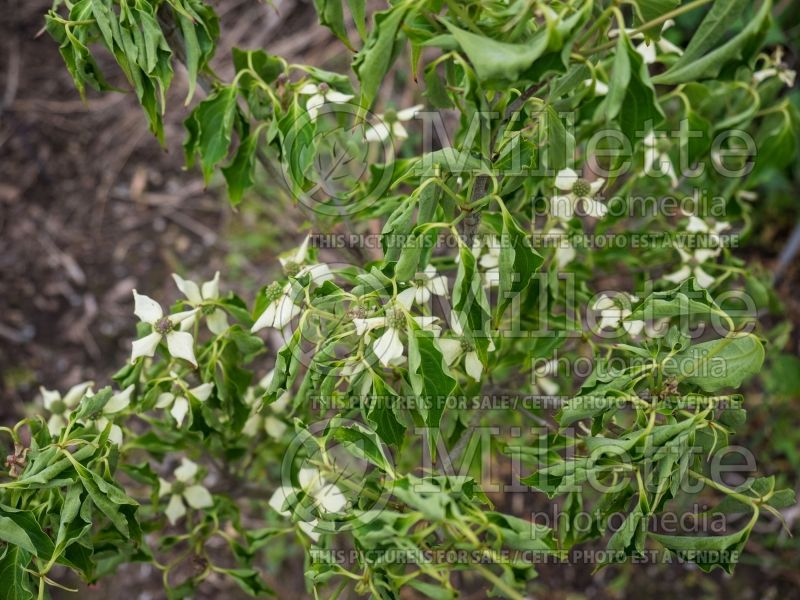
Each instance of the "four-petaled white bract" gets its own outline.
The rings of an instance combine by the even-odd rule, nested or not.
[[[338,486],[327,481],[317,468],[301,468],[297,474],[299,489],[296,489],[290,485],[283,485],[277,488],[269,500],[269,506],[283,517],[289,517],[294,509],[291,500],[298,492],[302,492],[313,498],[313,507],[321,513],[339,513],[347,506],[347,499]],[[298,522],[299,528],[315,542],[319,541],[319,535],[315,530],[318,524],[318,519],[314,518],[309,520]]]
[[[170,354],[175,357],[184,359],[196,367],[196,361],[194,353],[194,341],[191,334],[179,329],[182,322],[187,319],[193,318],[198,309],[194,309],[165,316],[161,306],[152,299],[133,290],[135,304],[134,313],[139,319],[152,327],[152,332],[143,338],[134,341],[132,347],[131,362],[135,362],[139,357],[152,357],[162,339],[166,338],[167,346]]]
[[[170,496],[165,512],[168,519],[173,525],[186,514],[186,503],[192,508],[199,510],[213,506],[213,498],[209,491],[202,484],[197,481],[198,465],[186,457],[181,459],[181,464],[173,472],[174,481],[170,482],[160,477],[158,493],[159,497]]]
[[[213,279],[205,282],[200,286],[195,282],[183,279],[179,275],[172,273],[177,286],[187,299],[188,304],[194,308],[219,300],[219,282],[220,274],[217,270]],[[217,335],[223,334],[228,327],[226,312],[220,308],[215,308],[206,315],[206,321],[210,331]],[[194,324],[196,315],[191,318],[184,319],[181,323],[181,330],[188,331]]]
[[[582,207],[587,215],[597,218],[603,217],[607,212],[607,206],[594,199],[594,195],[603,187],[606,180],[599,178],[591,182],[581,178],[572,168],[564,168],[557,172],[554,184],[557,189],[568,193],[564,195],[557,195],[552,198],[551,209],[553,216],[564,219],[572,218],[576,210]]]

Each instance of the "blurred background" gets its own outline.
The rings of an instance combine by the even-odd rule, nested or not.
[[[4,0],[0,32],[0,423],[8,425],[31,408],[39,386],[62,389],[89,378],[103,386],[128,357],[135,328],[131,292],[135,288],[167,304],[177,296],[169,273],[176,272],[204,281],[220,269],[225,289],[235,289],[247,298],[277,273],[275,255],[299,243],[305,216],[277,183],[265,177],[256,193],[232,211],[219,181],[205,189],[199,172],[185,170],[182,148],[186,76],[177,69],[166,118],[166,147],[162,148],[149,132],[144,116],[132,94],[91,94],[81,102],[54,43],[42,30],[49,0]],[[786,175],[770,182],[758,199],[753,233],[737,254],[775,279],[770,312],[763,317],[774,338],[764,373],[747,391],[748,424],[737,441],[755,452],[763,472],[777,475],[779,487],[797,487],[800,468],[800,328],[800,265],[789,249],[800,244],[800,235],[790,243],[800,212],[800,168],[796,162]],[[592,575],[592,565],[542,565],[533,596],[550,599],[668,597],[754,599],[800,597],[800,540],[784,533],[777,522],[763,520],[751,538],[743,561],[733,576],[706,575],[688,565],[623,565]],[[222,42],[213,65],[224,80],[230,72],[230,47],[261,48],[293,61],[345,72],[351,57],[338,40],[318,25],[312,3],[299,0],[220,0],[212,3],[222,19]],[[80,597],[107,597],[122,584],[127,598],[163,598],[158,572],[133,565],[93,591],[82,589]],[[800,2],[776,2],[777,23],[770,41],[788,46],[786,62],[797,70]],[[293,583],[285,580],[279,597],[304,598],[301,562]],[[388,91],[397,106],[409,106],[416,98],[413,86],[399,85]],[[211,581],[203,597],[239,597],[239,592]],[[796,535],[799,510],[796,506],[783,515]],[[110,61],[103,65],[113,83],[126,87]],[[486,597],[479,588],[463,597]],[[513,512],[515,501],[502,508]]]

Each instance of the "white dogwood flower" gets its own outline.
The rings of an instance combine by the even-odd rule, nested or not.
[[[605,294],[601,294],[599,298],[592,304],[592,309],[598,312],[600,319],[598,325],[599,329],[606,329],[604,328],[616,329],[621,323],[623,327],[630,335],[635,336],[640,334],[646,323],[641,320],[625,321],[625,319],[632,314],[630,305],[638,301],[637,297],[626,293],[624,300],[620,298],[618,294],[614,299]]]
[[[301,307],[295,304],[291,295],[291,284],[287,284],[282,286],[277,282],[273,282],[265,292],[269,303],[264,311],[259,317],[251,328],[251,332],[255,333],[260,330],[268,327],[272,327],[278,329],[282,329],[292,321],[292,319],[301,313]]]
[[[464,332],[458,317],[455,313],[451,313],[451,320],[450,322],[453,333],[460,339],[446,338],[437,339],[439,348],[445,361],[448,366],[455,365],[463,356],[465,371],[473,380],[479,381],[482,374],[483,366],[472,342],[464,337]]]
[[[757,84],[772,77],[777,77],[788,87],[793,87],[796,79],[796,72],[788,67],[783,61],[783,55],[784,49],[780,46],[775,48],[772,56],[764,59],[764,66],[753,73],[753,82]]]
[[[169,521],[173,525],[186,514],[186,504],[197,510],[213,506],[213,498],[209,491],[201,484],[197,482],[198,465],[185,457],[181,461],[181,465],[176,468],[173,473],[175,481],[171,482],[159,477],[159,498],[169,494],[170,498],[165,513]]]
[[[187,394],[201,402],[207,401],[213,390],[213,384],[209,383],[203,383],[182,393],[177,394],[170,392],[164,392],[159,395],[156,401],[155,407],[161,409],[169,408],[169,412],[175,420],[178,427],[181,427],[184,419],[190,408],[190,403],[185,394]]]
[[[718,222],[711,226],[701,219],[690,214],[686,232],[704,235],[708,247],[698,247],[688,251],[679,246],[675,246],[681,258],[682,265],[676,272],[662,276],[668,281],[675,283],[681,283],[693,275],[700,286],[704,288],[710,287],[716,279],[702,268],[703,264],[718,256],[721,251],[721,233],[729,228],[731,224],[724,222]]]
[[[353,95],[341,93],[331,88],[327,83],[322,82],[318,84],[310,83],[305,84],[299,91],[300,94],[311,96],[306,103],[306,108],[311,119],[314,120],[318,117],[319,108],[326,103],[330,103],[339,104],[346,103],[353,99]]]
[[[422,273],[417,273],[412,286],[403,291],[398,294],[398,301],[404,305],[409,306],[414,302],[421,305],[427,303],[432,294],[440,296],[447,296],[448,290],[448,281],[446,276],[438,274],[434,266],[429,264]]]
[[[347,499],[337,485],[327,481],[316,468],[301,468],[298,474],[298,482],[300,490],[312,498],[314,502],[314,508],[321,513],[339,513],[347,506]],[[292,507],[288,506],[290,498],[297,492],[292,486],[284,485],[276,489],[268,503],[270,507],[283,517],[290,517]],[[319,538],[319,534],[314,530],[318,523],[318,519],[298,522],[300,527],[315,543]]]
[[[409,121],[414,118],[415,114],[425,107],[422,105],[416,105],[409,108],[398,111],[389,110],[383,115],[377,115],[378,122],[367,130],[365,134],[365,140],[369,142],[383,141],[391,136],[399,140],[403,140],[408,138],[408,133],[402,123]]]
[[[40,387],[40,392],[44,408],[51,414],[47,422],[48,430],[52,436],[59,436],[67,424],[70,414],[84,396],[91,393],[91,389],[94,384],[94,381],[85,381],[70,388],[63,397],[59,391],[55,390],[48,390],[44,387]]]
[[[197,367],[194,351],[194,343],[191,333],[180,331],[179,327],[184,320],[195,317],[197,309],[172,314],[165,316],[160,305],[152,299],[133,290],[135,304],[134,313],[143,322],[150,324],[152,328],[152,332],[146,336],[133,342],[132,346],[131,363],[135,362],[140,357],[152,357],[162,338],[166,338],[167,345],[170,355],[177,358],[182,358]]]
[[[355,325],[357,335],[364,336],[373,329],[384,328],[384,333],[372,342],[372,348],[382,365],[386,367],[402,362],[405,350],[401,337],[403,332],[407,330],[407,311],[411,306],[407,304],[403,305],[399,297],[393,302],[384,307],[384,316],[351,319]],[[437,331],[435,324],[438,318],[431,316],[417,316],[411,317],[421,328]]]
[[[598,218],[603,217],[607,212],[607,207],[601,202],[594,200],[594,195],[601,189],[605,182],[602,178],[590,182],[579,176],[574,170],[567,168],[561,170],[556,174],[555,187],[568,194],[564,195],[558,195],[552,198],[552,215],[562,219],[571,219],[578,207],[582,206],[584,211],[590,216]]]
[[[311,284],[320,285],[326,281],[334,279],[334,276],[327,264],[319,263],[307,264],[309,256],[309,245],[311,236],[307,235],[300,247],[284,256],[278,258],[287,276],[297,278],[310,275]]]
[[[669,150],[671,145],[668,139],[664,138],[657,138],[654,132],[650,131],[643,139],[644,151],[644,173],[647,175],[668,175],[674,188],[678,186],[679,182],[672,161],[669,156]],[[658,168],[653,172],[654,165]]]
[[[183,279],[173,272],[172,276],[177,286],[187,299],[188,303],[194,308],[199,308],[206,316],[206,321],[210,331],[216,335],[222,334],[229,327],[225,311],[210,304],[219,299],[219,282],[220,274],[217,270],[213,279],[205,282],[200,286],[195,282]],[[196,315],[192,318],[187,318],[181,322],[181,331],[187,331],[193,326]]]

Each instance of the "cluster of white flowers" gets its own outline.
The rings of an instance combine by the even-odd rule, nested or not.
[[[290,517],[293,507],[290,502],[300,491],[313,499],[313,507],[320,513],[339,513],[346,507],[348,502],[346,497],[336,485],[327,481],[316,468],[301,468],[298,473],[299,491],[288,485],[283,485],[275,490],[268,503],[270,507],[283,517]],[[315,531],[318,524],[318,519],[314,518],[309,520],[298,522],[298,527],[316,543],[319,539],[319,533]]]
[[[681,283],[693,275],[701,287],[708,288],[714,283],[715,278],[703,269],[702,265],[717,257],[722,249],[722,241],[720,234],[730,228],[730,223],[720,221],[710,225],[694,215],[690,215],[686,229],[687,233],[701,234],[709,247],[701,247],[688,251],[680,246],[675,246],[681,258],[681,267],[673,273],[664,275],[663,278],[674,283]]]
[[[199,465],[184,457],[179,465],[173,472],[174,481],[170,482],[159,477],[158,497],[170,496],[165,512],[168,519],[173,525],[187,513],[186,503],[192,508],[198,510],[213,506],[213,498],[209,491],[198,480]]]

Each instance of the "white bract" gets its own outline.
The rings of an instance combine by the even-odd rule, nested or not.
[[[669,175],[673,187],[677,187],[679,183],[672,161],[669,156],[669,152],[670,142],[665,138],[657,138],[654,132],[650,130],[643,140],[644,148],[644,161],[643,172],[647,175]],[[657,168],[653,169],[654,164]]]
[[[447,365],[451,366],[455,364],[463,357],[464,361],[465,372],[474,380],[479,381],[482,374],[483,366],[472,342],[465,338],[462,326],[456,314],[452,313],[450,322],[452,330],[460,339],[446,338],[441,338],[437,340],[440,349]]]
[[[411,306],[407,304],[402,306],[399,296],[396,301],[389,303],[384,309],[384,316],[352,319],[358,336],[364,336],[374,329],[385,328],[385,332],[372,343],[372,349],[383,366],[397,365],[403,361],[405,349],[401,339],[402,333],[406,331],[409,317],[406,312]],[[417,316],[411,317],[420,327],[438,332],[435,324],[438,318],[431,316]]]
[[[555,396],[559,390],[559,384],[551,378],[557,373],[558,361],[554,359],[534,368],[533,372],[534,376],[532,385],[533,393],[538,395]]]
[[[757,84],[772,77],[777,77],[788,87],[793,87],[796,79],[796,72],[788,67],[783,61],[783,55],[784,49],[780,46],[775,48],[772,57],[765,57],[763,67],[753,73],[753,82]]]
[[[323,82],[318,84],[310,83],[305,84],[299,91],[300,94],[311,96],[306,103],[306,108],[312,121],[317,118],[320,107],[327,103],[341,104],[346,103],[353,99],[353,95],[341,93],[331,88],[328,84]]]
[[[161,306],[152,299],[133,290],[135,304],[134,313],[141,321],[149,324],[152,328],[152,332],[146,336],[133,342],[132,346],[131,363],[135,362],[140,357],[152,357],[162,339],[166,337],[167,347],[170,354],[174,357],[186,360],[197,368],[194,352],[194,343],[191,333],[179,330],[180,325],[187,319],[193,318],[198,309],[194,309],[165,316]]]
[[[265,290],[268,300],[268,304],[265,310],[259,317],[251,328],[251,332],[255,332],[268,327],[282,329],[288,325],[301,311],[301,307],[295,304],[291,295],[291,284],[287,284],[282,287],[278,282],[274,282]]]
[[[644,33],[636,32],[630,29],[625,30],[631,40],[645,40],[634,47],[646,64],[652,64],[658,61],[658,53],[665,54],[674,54],[683,55],[683,50],[662,36],[654,42],[645,39]],[[676,23],[671,19],[669,19],[663,23],[661,34]],[[608,32],[609,37],[615,37],[619,35],[619,30],[612,30]]]
[[[398,301],[405,306],[409,306],[414,302],[421,305],[427,303],[432,294],[440,296],[447,296],[448,290],[448,282],[447,277],[443,275],[439,275],[433,265],[428,265],[423,273],[418,273],[411,286],[398,294]]]
[[[44,387],[40,387],[40,392],[44,408],[51,413],[47,423],[48,429],[51,435],[55,436],[59,436],[67,424],[70,414],[84,396],[91,393],[91,389],[94,384],[94,381],[85,381],[70,388],[63,397],[59,391],[55,390],[48,390]]]
[[[206,321],[210,331],[218,336],[228,329],[227,317],[225,311],[210,304],[219,299],[219,272],[216,272],[213,279],[205,282],[200,287],[197,283],[182,278],[176,274],[171,274],[177,286],[187,299],[188,302],[194,309],[206,305],[210,311],[206,315]],[[185,319],[181,322],[181,330],[186,331],[193,327],[196,316]]]
[[[185,457],[181,459],[181,465],[173,471],[175,481],[171,482],[159,477],[159,498],[169,494],[170,498],[165,513],[170,523],[174,525],[178,520],[186,514],[186,504],[197,510],[213,506],[213,499],[210,493],[204,486],[197,482],[198,465]]]
[[[498,286],[500,281],[499,264],[501,249],[500,241],[497,236],[492,235],[484,239],[477,238],[473,241],[472,252],[475,257],[478,261],[480,266],[484,271],[483,276],[483,283],[484,287],[494,287]]]
[[[718,256],[721,251],[721,241],[720,234],[729,228],[731,224],[724,222],[718,222],[711,226],[701,219],[692,215],[686,228],[687,232],[691,233],[702,234],[709,247],[696,248],[688,251],[679,246],[675,246],[681,258],[682,265],[676,272],[664,275],[663,278],[674,283],[681,283],[693,275],[700,286],[704,288],[710,287],[716,279],[702,268],[703,264]]]
[[[287,276],[298,278],[308,275],[310,275],[311,284],[320,285],[326,281],[334,279],[334,276],[327,264],[319,263],[307,264],[309,256],[309,245],[311,237],[309,234],[298,249],[278,258]]]
[[[553,216],[563,219],[571,219],[578,208],[582,206],[587,215],[598,218],[604,216],[607,212],[607,207],[602,203],[594,199],[594,195],[601,189],[605,182],[602,178],[590,182],[580,176],[573,170],[568,167],[557,172],[554,185],[558,189],[568,194],[554,196],[552,200],[552,210]]]
[[[158,397],[155,406],[157,408],[164,409],[169,408],[169,411],[179,427],[182,425],[184,419],[190,408],[190,403],[183,393],[176,394],[171,392],[163,392]],[[197,400],[203,402],[207,401],[213,390],[213,384],[209,383],[203,383],[184,392]]]
[[[300,490],[312,498],[314,502],[313,506],[319,513],[339,513],[347,506],[347,499],[336,485],[327,481],[316,468],[301,468],[298,474],[298,482]],[[283,485],[276,489],[268,503],[270,507],[283,517],[290,517],[292,506],[287,506],[289,500],[298,490],[289,485]],[[314,530],[318,523],[318,519],[298,522],[300,527],[315,543],[319,538],[319,534]]]
[[[372,126],[366,131],[365,136],[366,141],[370,142],[383,141],[391,136],[399,140],[403,140],[408,138],[408,133],[402,123],[413,119],[416,113],[423,109],[424,105],[417,105],[396,112],[388,111],[383,115],[377,115],[378,123]]]
[[[582,82],[587,87],[592,88],[595,96],[606,96],[609,90],[608,85],[604,82],[598,79],[587,79]]]
[[[569,237],[565,231],[555,226],[548,232],[548,236],[554,239],[555,248],[554,259],[558,268],[562,269],[575,259],[576,253],[575,248],[571,245]]]
[[[638,302],[638,297],[626,293],[622,299],[619,294],[612,298],[602,293],[599,298],[592,304],[592,309],[598,312],[600,318],[598,324],[599,329],[615,329],[621,324],[630,335],[635,336],[639,334],[645,326],[645,322],[641,320],[625,321],[625,319],[632,314],[630,307],[632,303]]]

